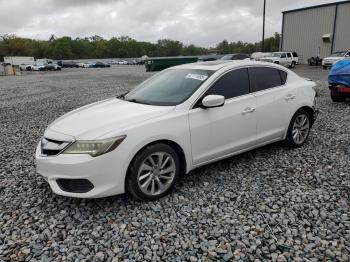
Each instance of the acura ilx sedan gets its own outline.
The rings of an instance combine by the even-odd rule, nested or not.
[[[138,199],[147,200],[155,200],[167,194],[181,174],[185,174],[198,167],[277,141],[284,141],[289,147],[300,147],[307,141],[310,130],[315,120],[315,99],[314,82],[303,79],[290,70],[276,64],[250,61],[227,61],[223,60],[182,65],[165,70],[151,77],[129,93],[85,106],[68,113],[59,118],[49,125],[37,147],[36,154],[37,173],[46,179],[55,193],[72,197],[93,198],[109,196],[128,192]]]

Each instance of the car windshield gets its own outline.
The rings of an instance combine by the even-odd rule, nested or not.
[[[282,53],[272,53],[272,55],[270,56],[275,57],[280,57]]]
[[[219,59],[222,60],[231,60],[233,55],[231,53],[230,55],[226,55]]]
[[[339,51],[341,52],[336,52],[331,54],[331,57],[341,57],[345,56],[346,52],[344,51]]]
[[[142,83],[136,88],[126,95],[125,94],[124,100],[132,102],[146,104],[164,106],[172,106],[177,105],[185,101],[214,73],[214,71],[189,69],[169,69],[159,73]]]

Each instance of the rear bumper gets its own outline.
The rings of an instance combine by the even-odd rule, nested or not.
[[[329,89],[333,92],[334,92],[339,96],[346,98],[350,98],[350,87],[340,86],[329,86]]]

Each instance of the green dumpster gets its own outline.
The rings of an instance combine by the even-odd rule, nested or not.
[[[148,58],[145,62],[146,71],[148,72],[153,71],[159,71],[174,66],[189,63],[193,63],[198,61],[198,57],[190,56],[180,56],[176,57],[162,57]]]

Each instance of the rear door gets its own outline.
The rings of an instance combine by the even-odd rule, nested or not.
[[[205,93],[202,98],[208,95],[221,95],[225,96],[225,104],[221,107],[204,109],[197,106],[190,110],[189,117],[193,162],[196,165],[210,161],[254,146],[256,142],[256,116],[255,112],[256,104],[256,100],[255,96],[250,94],[250,84],[247,68],[241,68],[232,70],[223,74]]]
[[[251,67],[249,70],[252,82],[253,93],[257,100],[256,116],[257,118],[257,144],[267,143],[282,138],[288,125],[291,108],[289,104],[296,96],[296,93],[291,92],[286,84],[287,75],[286,71],[271,67]]]

